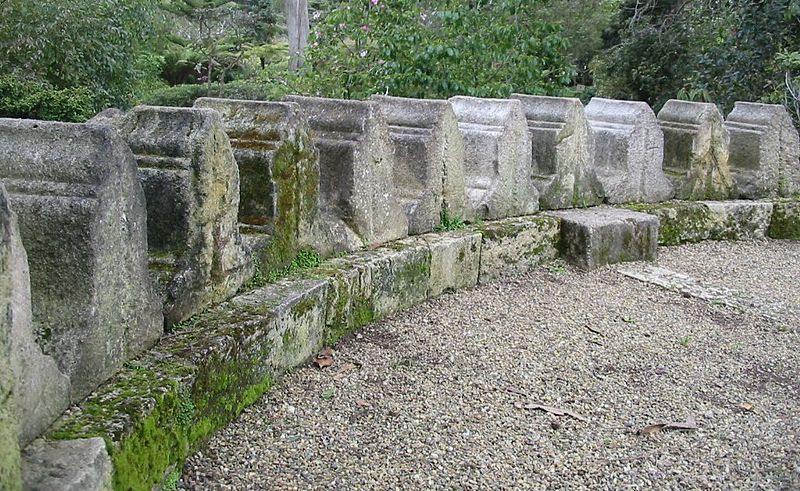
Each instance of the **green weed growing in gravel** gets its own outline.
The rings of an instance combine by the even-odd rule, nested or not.
[[[549,264],[547,267],[548,272],[555,274],[562,273],[566,272],[566,264],[564,260],[560,259],[556,259],[556,260]]]
[[[329,400],[333,399],[335,395],[335,389],[331,388],[324,390],[321,394],[321,398],[326,401]]]
[[[686,348],[689,346],[691,339],[692,338],[688,335],[684,335],[686,336],[681,337],[678,342],[682,347]]]
[[[181,476],[181,470],[176,468],[167,476],[162,485],[161,488],[162,491],[177,491],[177,486]]]

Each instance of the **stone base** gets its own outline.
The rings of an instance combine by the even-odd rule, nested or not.
[[[550,217],[530,216],[501,220],[474,227],[482,234],[479,283],[486,283],[506,275],[523,273],[541,264],[556,258],[558,254],[559,221]]]
[[[707,240],[753,240],[766,238],[774,204],[768,202],[750,201],[738,201],[673,201],[655,204],[640,204],[628,205],[632,209],[657,216],[660,220],[659,245],[677,245],[683,243]]]
[[[563,256],[571,263],[583,269],[590,270],[605,265],[638,260],[654,260],[657,255],[659,219],[651,215],[625,210],[606,208],[552,212],[551,215],[561,219],[561,230],[560,249]]]
[[[768,237],[775,239],[783,239],[800,240],[800,198],[793,200],[781,200],[773,202],[773,212],[768,231]]]
[[[429,234],[421,236],[420,239],[425,241],[430,250],[431,258],[429,292],[429,297],[436,297],[446,291],[458,290],[475,286],[478,281],[482,248],[482,236],[479,232],[465,231],[440,234]]]

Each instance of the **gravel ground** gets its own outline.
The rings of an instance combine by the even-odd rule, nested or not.
[[[337,346],[335,366],[322,370],[310,366],[297,369],[186,463],[180,486],[189,489],[583,489],[799,489],[800,485],[800,324],[796,309],[778,322],[683,296],[621,276],[613,267],[589,273],[551,267],[500,282],[443,296],[360,331]],[[800,242],[708,243],[662,250],[661,266],[800,306]],[[650,424],[693,421],[697,429],[636,433]],[[560,416],[535,408],[539,404],[573,412]]]

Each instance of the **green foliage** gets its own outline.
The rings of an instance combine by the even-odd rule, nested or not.
[[[124,106],[129,102],[133,87],[137,79],[136,60],[137,55],[153,34],[154,21],[157,10],[157,0],[58,0],[42,2],[26,0],[6,0],[0,3],[0,51],[4,54],[0,59],[0,71],[22,78],[30,78],[47,82],[58,89],[85,87],[93,93],[95,110],[109,105]]]
[[[362,99],[376,93],[425,98],[443,98],[458,94],[488,97],[504,97],[513,92],[561,94],[575,73],[565,54],[567,46],[558,26],[538,20],[536,9],[544,2],[536,0],[498,0],[491,2],[464,2],[460,0],[440,0],[436,2],[420,2],[416,0],[357,1],[335,3],[315,26],[311,44],[306,56],[305,70],[298,88],[300,92],[316,95]]]
[[[465,223],[462,217],[458,216],[452,216],[447,208],[443,208],[440,214],[440,224],[434,230],[438,232],[443,232],[459,230],[465,228]]]
[[[248,291],[268,285],[306,269],[314,268],[320,265],[321,261],[321,257],[316,251],[310,250],[300,250],[291,263],[283,269],[264,271],[259,261],[256,261],[253,277],[239,290],[242,292]]]
[[[250,100],[279,100],[286,92],[278,86],[267,84],[256,81],[242,80],[235,80],[222,86],[218,83],[213,83],[209,86],[204,84],[186,84],[160,88],[142,96],[137,102],[141,104],[164,106],[191,107],[197,98],[208,96]]]
[[[2,76],[0,80],[0,117],[23,118],[46,120],[54,120],[72,122],[83,122],[90,118],[94,115],[93,99],[90,90],[81,87],[61,89],[56,89],[46,83],[20,79],[10,76]]]

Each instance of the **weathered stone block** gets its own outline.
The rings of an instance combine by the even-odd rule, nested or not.
[[[558,209],[590,206],[602,203],[602,188],[594,173],[594,144],[580,99],[512,94],[511,98],[519,100],[526,117],[532,144],[533,178],[539,193],[539,203],[541,209]]]
[[[398,197],[409,220],[409,233],[418,234],[433,231],[439,224],[442,210],[446,209],[450,216],[469,218],[467,211],[464,175],[464,145],[452,107],[447,101],[413,99],[373,95],[371,99],[380,104],[389,126],[389,132],[394,148],[394,181]]]
[[[24,489],[29,490],[90,491],[110,491],[112,487],[112,465],[103,438],[95,437],[77,440],[53,441],[36,440],[25,449],[23,456],[23,473]]]
[[[118,369],[125,360],[152,345],[164,330],[159,304],[153,293],[147,270],[147,245],[145,199],[136,172],[136,163],[128,147],[110,128],[89,125],[0,119],[0,178],[8,191],[12,208],[19,214],[19,229],[29,258],[34,328],[44,352],[55,358],[61,371],[70,377],[70,399],[79,400]]]
[[[673,100],[669,100],[658,114],[659,123],[664,134],[664,172],[675,190],[675,198],[684,200],[725,199],[732,195],[733,185],[729,164],[729,151],[730,137],[724,125],[724,118],[715,104]]]
[[[533,183],[531,161],[531,142],[521,103],[515,100],[484,99],[460,96],[449,99],[459,122],[459,129],[465,142],[465,178],[467,197],[475,216],[482,219],[496,219],[529,214],[537,211],[539,194]]]
[[[420,237],[428,246],[431,256],[430,279],[428,297],[436,297],[447,291],[452,291],[472,287],[477,284],[480,270],[481,256],[482,236],[479,232],[465,231],[455,231],[441,234],[427,234]]]
[[[592,98],[585,111],[595,143],[595,168],[596,174],[602,185],[605,201],[609,203],[648,202],[657,202],[671,199],[674,190],[662,171],[664,142],[663,135],[655,115],[650,107],[644,102],[625,101],[596,98]]]
[[[479,283],[486,283],[506,275],[521,274],[539,265],[555,259],[558,255],[559,227],[559,220],[551,217],[536,216],[514,218],[488,223],[474,227],[482,236]]]
[[[285,100],[298,103],[308,114],[314,142],[320,154],[320,185],[321,205],[324,213],[344,222],[349,230],[339,227],[333,230],[341,233],[336,238],[339,250],[353,250],[365,245],[374,245],[405,237],[408,232],[408,221],[398,201],[393,178],[394,166],[393,151],[385,118],[377,102],[352,101],[290,96]]]
[[[676,245],[688,242],[698,242],[706,240],[752,240],[765,238],[773,208],[772,203],[752,201],[702,201],[698,202],[678,201],[672,201],[663,203],[630,205],[631,209],[657,216],[660,222],[659,233],[659,245]]]
[[[220,113],[238,166],[240,183],[239,222],[244,238],[267,235],[266,246],[260,255],[262,269],[271,270],[280,269],[288,265],[300,250],[313,248],[325,253],[326,245],[319,242],[315,227],[319,226],[319,169],[318,154],[309,135],[310,129],[305,115],[297,104],[290,103],[201,98],[195,102],[195,107],[214,109]]]
[[[800,240],[800,200],[797,199],[793,200],[778,200],[773,203],[773,212],[768,231],[768,237],[775,239],[783,239]]]
[[[554,212],[551,214],[561,220],[561,228],[560,247],[561,253],[567,260],[580,268],[590,270],[605,265],[631,261],[654,260],[657,255],[659,220],[656,216],[621,209],[597,208],[595,209]]]
[[[800,138],[785,107],[781,105],[736,102],[734,109],[727,117],[725,124],[730,134],[730,165],[736,188],[737,197],[751,199],[771,197],[791,197],[800,192]]]
[[[59,370],[55,360],[50,356],[44,355],[33,334],[29,269],[26,253],[21,241],[17,223],[17,215],[10,209],[6,190],[0,184],[0,273],[0,320],[10,324],[10,353],[14,387],[14,397],[7,400],[15,405],[16,420],[19,428],[19,443],[23,447],[37,436],[69,406],[69,378]]]
[[[117,118],[94,121],[112,123],[127,140],[136,157],[139,175],[147,201],[147,227],[151,268],[158,273],[163,296],[165,322],[168,327],[186,319],[210,305],[224,300],[234,293],[252,273],[252,266],[244,255],[238,228],[237,216],[239,204],[239,173],[220,115],[211,109],[175,108],[140,106]]]
[[[197,315],[143,356],[128,363],[109,381],[57,421],[46,436],[50,440],[71,440],[100,435],[105,441],[113,466],[113,489],[149,489],[163,481],[166,472],[199,448],[206,439],[240,414],[243,409],[256,401],[287,368],[304,361],[321,347],[325,325],[326,281],[312,279],[279,282],[251,292]]]

